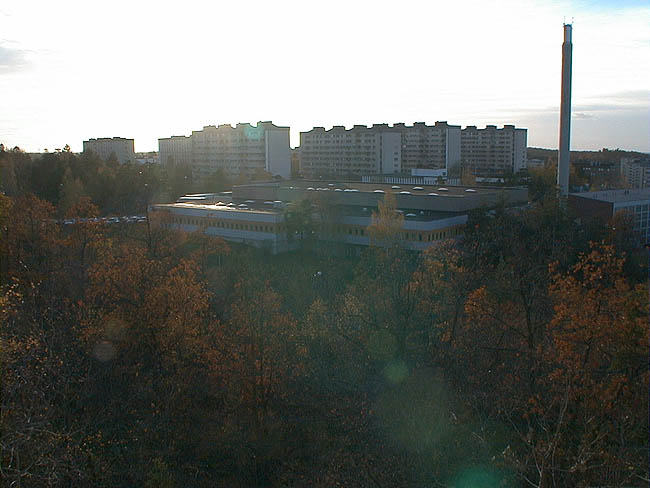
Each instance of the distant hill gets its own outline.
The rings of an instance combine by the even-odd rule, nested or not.
[[[618,149],[612,150],[605,148],[599,151],[571,151],[571,162],[583,160],[609,162],[619,163],[621,157],[647,157],[648,155],[644,153],[633,151],[627,151]],[[553,163],[557,161],[557,150],[541,148],[531,147],[527,148],[527,159],[542,159],[549,163]]]

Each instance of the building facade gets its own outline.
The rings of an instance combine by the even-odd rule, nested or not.
[[[619,164],[614,161],[591,160],[579,159],[581,160],[571,161],[571,167],[579,178],[584,180],[590,187],[602,189],[607,188],[620,188],[620,171]]]
[[[646,188],[650,187],[650,160],[646,159],[632,158],[621,158],[620,165],[620,170],[622,178],[627,185],[632,188]]]
[[[493,125],[487,125],[484,129],[479,129],[475,126],[468,126],[461,131],[461,165],[463,171],[469,171],[475,176],[492,178],[506,176],[510,174],[515,174],[526,168],[527,129],[516,128],[512,125],[506,125],[500,129]]]
[[[393,128],[400,129],[402,136],[402,171],[408,171],[415,169],[445,169],[450,177],[460,176],[461,144],[461,126],[450,125],[443,121],[439,121],[430,127],[423,122],[417,122],[410,126],[403,124],[395,124]]]
[[[111,138],[92,138],[83,142],[83,152],[87,152],[91,151],[104,161],[108,161],[113,155],[120,164],[135,163],[134,140],[118,137]]]
[[[611,221],[617,214],[626,217],[632,226],[632,231],[640,243],[644,244],[650,241],[650,187],[640,189],[625,189],[578,193],[569,193],[568,198],[569,205],[578,217],[585,220],[596,219],[606,223]]]
[[[401,123],[390,126],[386,124],[376,124],[370,127],[359,125],[347,130],[342,126],[335,126],[329,130],[319,127],[300,134],[301,170],[306,177],[341,177],[350,179],[372,174],[385,174],[398,173],[416,168],[445,169],[453,173],[460,173],[460,126],[449,125],[445,122],[436,122],[434,126],[429,126],[421,121],[411,126]]]
[[[385,125],[369,127],[356,124],[352,129],[347,130],[342,126],[334,126],[331,130],[326,130],[322,127],[316,127],[309,131],[300,133],[300,161],[302,174],[307,177],[356,178],[365,174],[399,172],[401,165],[401,140],[399,131],[391,130]]]
[[[547,166],[546,165],[546,160],[542,159],[533,158],[531,159],[527,159],[526,162],[526,168],[529,170],[535,170],[542,169]]]
[[[404,172],[397,174],[390,174],[366,175],[362,176],[361,181],[365,183],[385,183],[411,185],[431,185],[442,184],[446,182],[450,184],[450,180],[447,176],[447,169],[435,169],[413,168],[410,173]]]
[[[168,167],[190,165],[192,164],[192,151],[191,138],[188,136],[171,136],[173,137],[159,139],[159,159],[160,163]]]
[[[209,176],[219,170],[234,179],[240,178],[249,179],[255,175],[267,173],[272,176],[291,177],[291,156],[289,142],[289,128],[276,126],[271,122],[259,122],[255,125],[247,123],[238,123],[235,128],[227,124],[216,126],[204,126],[202,130],[192,132],[191,137],[177,136],[159,139],[160,160],[165,164],[188,161],[194,175],[200,178]]]
[[[415,169],[445,169],[449,178],[460,178],[463,167],[479,177],[502,177],[520,172],[526,168],[527,130],[508,125],[500,129],[492,124],[481,130],[472,125],[462,130],[460,126],[450,125],[442,120],[431,126],[419,121],[410,126],[400,122],[391,126],[387,124],[376,124],[370,127],[357,125],[347,130],[342,126],[335,126],[329,130],[319,127],[300,134],[301,170],[306,177],[342,177],[351,179],[372,174],[385,174],[405,172]],[[399,149],[395,145],[399,137]]]

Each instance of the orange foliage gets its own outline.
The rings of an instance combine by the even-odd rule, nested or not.
[[[648,418],[648,333],[647,284],[631,286],[623,275],[623,259],[616,256],[611,246],[600,247],[593,245],[590,253],[582,256],[577,264],[566,275],[556,274],[550,290],[555,299],[555,315],[550,325],[554,348],[548,351],[548,358],[555,366],[549,377],[554,391],[566,390],[568,406],[565,421],[581,441],[568,446],[566,454],[575,460],[570,469],[587,473],[602,463],[609,468],[605,473],[610,481],[618,484],[637,482],[648,474],[638,470],[647,454]]]

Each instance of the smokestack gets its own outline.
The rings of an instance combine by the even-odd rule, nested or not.
[[[572,67],[572,24],[564,24],[564,41],[562,47],[562,68],[560,122],[559,149],[557,182],[561,195],[567,196],[569,188],[570,152],[570,134],[571,112],[571,89]]]

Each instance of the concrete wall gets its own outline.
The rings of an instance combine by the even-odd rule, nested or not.
[[[527,154],[527,129],[515,129],[514,146],[514,152],[513,171],[516,173],[526,168]]]
[[[179,165],[188,165],[192,163],[192,149],[190,137],[182,136],[173,136],[169,138],[159,138],[159,160],[161,164],[166,165],[173,164],[174,166]]]
[[[581,219],[587,220],[594,219],[598,219],[604,222],[606,222],[613,217],[613,203],[578,196],[573,194],[568,194],[568,205],[576,215]]]
[[[386,132],[381,134],[381,164],[380,173],[398,173],[401,169],[401,134],[398,132]]]
[[[282,129],[278,130],[268,130],[265,132],[266,142],[266,170],[274,176],[279,175],[286,179],[291,178],[291,152],[289,140],[289,129]]]
[[[450,177],[459,177],[461,174],[461,130],[459,126],[452,126],[447,128],[447,136],[446,141],[447,145],[446,158],[446,165],[447,175]]]

